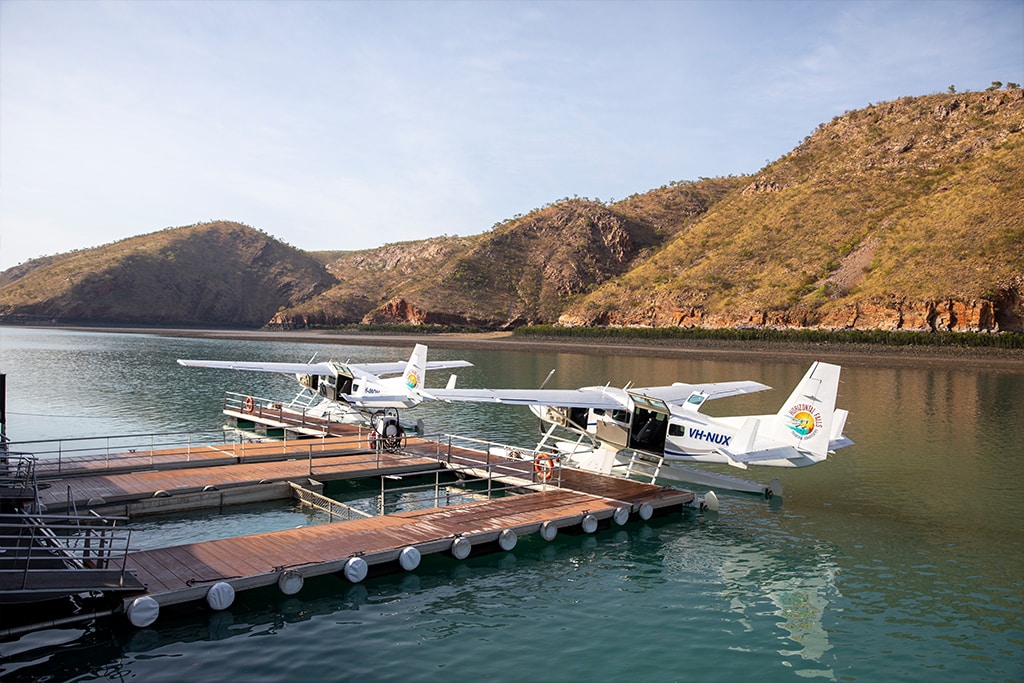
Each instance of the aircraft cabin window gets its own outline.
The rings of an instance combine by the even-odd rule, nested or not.
[[[669,424],[669,436],[685,436],[685,426],[678,424]]]

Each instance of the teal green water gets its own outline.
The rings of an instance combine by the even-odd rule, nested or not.
[[[117,617],[0,642],[0,679],[7,681],[123,680],[368,681],[787,681],[814,678],[842,681],[1024,681],[1024,445],[1024,374],[961,367],[899,367],[875,361],[844,366],[839,404],[852,411],[846,432],[856,443],[820,465],[802,470],[750,470],[745,475],[765,481],[778,474],[786,485],[785,499],[771,503],[748,495],[723,495],[720,515],[681,513],[584,536],[561,534],[550,544],[535,536],[521,538],[513,552],[470,557],[464,562],[441,556],[427,558],[414,573],[370,578],[355,586],[336,576],[310,580],[294,598],[269,588],[240,594],[228,612],[215,613],[199,608],[164,613],[154,626],[139,631]],[[287,377],[179,368],[176,357],[306,360],[311,356],[357,361],[394,360],[408,355],[404,348],[189,339],[0,327],[0,370],[8,375],[8,435],[15,440],[220,427],[221,396],[224,389],[289,399],[295,390]],[[707,359],[668,360],[609,355],[432,351],[431,358],[466,358],[477,365],[459,372],[459,386],[536,386],[556,367],[550,386],[755,379],[777,390],[718,402],[707,409],[716,414],[773,412],[806,369],[805,363]],[[149,547],[324,521],[286,504],[198,516],[139,519],[132,544]],[[429,428],[527,445],[536,439],[537,424],[526,409],[486,406],[429,406],[416,409]],[[427,386],[444,385],[448,373],[440,373]]]

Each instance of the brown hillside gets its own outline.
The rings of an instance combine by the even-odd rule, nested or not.
[[[410,291],[424,281],[433,278],[445,263],[467,250],[475,238],[439,237],[425,240],[389,244],[376,249],[351,252],[330,252],[319,255],[338,282],[335,286],[319,295],[281,311],[270,321],[270,325],[284,327],[332,326],[362,322],[365,317],[400,292]]]
[[[244,325],[263,325],[278,309],[314,296],[334,282],[330,274],[313,258],[253,228],[227,221],[166,230],[124,240],[106,246],[31,262],[6,272],[8,282],[0,288],[0,320],[11,322],[24,321],[217,324]]]
[[[717,204],[694,228],[676,237],[665,249],[623,277],[610,282],[565,311],[563,324],[754,326],[808,326],[921,329],[1019,329],[1021,276],[1024,271],[1024,134],[1024,91],[1019,90],[908,98],[852,112],[823,125],[796,150],[762,170],[743,191]]]
[[[741,177],[672,184],[609,206],[585,199],[567,199],[496,226],[490,232],[468,238],[447,237],[389,245],[379,249],[343,254],[328,263],[341,284],[321,296],[280,313],[272,322],[280,326],[329,325],[357,322],[385,324],[430,324],[495,328],[556,321],[568,302],[635,265],[677,232],[690,225],[721,198],[746,183]]]

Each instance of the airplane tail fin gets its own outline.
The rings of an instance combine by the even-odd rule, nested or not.
[[[422,344],[416,344],[404,371],[402,377],[403,382],[409,389],[414,390],[421,388],[425,375],[427,363],[427,355],[428,347]]]
[[[775,439],[793,447],[817,460],[826,459],[837,418],[845,421],[845,410],[838,416],[835,407],[841,366],[815,361],[772,421],[772,435]]]

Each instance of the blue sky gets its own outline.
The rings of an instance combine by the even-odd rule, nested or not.
[[[357,249],[445,234],[477,235],[498,222],[568,196],[618,200],[678,180],[752,173],[791,150],[821,123],[871,103],[956,89],[983,90],[994,80],[1024,83],[1024,0],[805,1],[515,2],[273,2],[245,1],[123,2],[0,0],[0,270],[37,256],[96,246],[139,234],[216,219],[239,220],[303,249]]]

